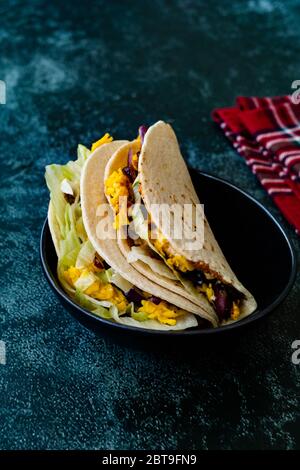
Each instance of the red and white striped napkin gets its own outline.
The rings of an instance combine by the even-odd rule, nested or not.
[[[244,157],[247,163],[287,220],[293,225],[299,235],[300,233],[300,105],[293,104],[289,95],[280,97],[266,97],[262,98],[252,97],[237,97],[235,107],[215,109],[212,114],[213,120],[218,123],[225,134],[233,144],[239,154]]]

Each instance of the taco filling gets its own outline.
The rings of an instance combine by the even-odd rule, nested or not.
[[[196,296],[203,295],[213,307],[221,323],[227,320],[236,320],[240,317],[241,306],[245,296],[232,285],[224,283],[217,273],[210,271],[208,267],[202,263],[191,262],[182,255],[174,251],[168,240],[164,238],[158,227],[157,228],[153,222],[143,203],[143,195],[138,173],[138,162],[144,136],[147,129],[143,125],[139,130],[139,137],[133,142],[133,147],[137,150],[134,154],[131,147],[129,151],[126,165],[113,171],[105,181],[105,192],[115,212],[115,218],[114,227],[118,230],[124,230],[129,226],[134,228],[134,232],[137,236],[128,239],[133,255],[139,250],[139,255],[129,257],[132,261],[140,259],[153,267],[153,262],[162,261],[169,267],[171,271],[187,290]],[[126,199],[126,213],[122,211],[119,202],[124,195]],[[144,259],[147,252],[148,261]],[[145,251],[141,256],[141,249]]]
[[[184,328],[197,326],[197,320],[193,315],[159,298],[140,290],[114,270],[100,257],[89,240],[83,224],[80,193],[80,179],[82,167],[92,152],[80,144],[78,150],[78,159],[63,165],[52,164],[47,166],[45,175],[51,198],[49,209],[48,221],[58,257],[57,271],[59,280],[64,290],[80,304],[96,315],[124,324],[124,318],[132,319],[130,325],[135,325],[133,320],[142,325],[143,322],[149,323],[149,328],[156,324],[162,327],[157,329]],[[116,176],[111,195],[117,213],[118,207],[116,196],[129,194],[130,186],[127,187],[127,177],[121,173]],[[93,149],[110,142],[112,138],[106,133],[103,138],[93,144]]]

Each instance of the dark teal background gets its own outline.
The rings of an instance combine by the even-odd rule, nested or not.
[[[40,230],[47,211],[48,194],[44,182],[44,166],[52,162],[63,163],[75,156],[78,142],[88,145],[108,130],[116,138],[133,138],[139,124],[164,119],[174,124],[186,158],[191,165],[224,177],[237,184],[261,201],[283,222],[298,248],[299,241],[284,221],[245,164],[211,122],[210,113],[213,107],[230,105],[237,95],[273,95],[290,93],[292,80],[300,79],[300,3],[296,0],[178,1],[1,1],[0,3],[0,79],[7,83],[7,105],[0,105],[1,207],[0,211],[1,253],[0,339],[6,343],[7,365],[0,365],[0,449],[125,449],[300,448],[299,385],[300,366],[291,363],[291,343],[299,337],[300,293],[299,280],[286,301],[273,315],[231,340],[199,347],[193,354],[174,349],[159,351],[154,341],[152,351],[144,352],[124,347],[95,336],[70,317],[54,296],[41,273],[38,250]]]

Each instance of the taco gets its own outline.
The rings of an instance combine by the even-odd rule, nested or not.
[[[114,322],[140,328],[163,330],[181,330],[198,326],[199,322],[194,314],[199,314],[199,307],[176,294],[164,289],[143,276],[128,263],[120,251],[116,239],[101,240],[97,236],[97,217],[94,212],[98,204],[105,202],[103,178],[105,166],[110,157],[124,145],[127,141],[115,141],[107,134],[92,147],[93,152],[80,144],[78,148],[78,157],[76,161],[70,161],[65,165],[48,165],[45,176],[50,193],[50,200],[48,214],[48,222],[58,259],[57,272],[60,283],[66,292],[78,303],[96,315]],[[217,326],[209,310],[200,312],[200,322],[203,317],[203,324]]]
[[[142,274],[174,293],[181,295],[201,308],[209,306],[217,323],[221,325],[241,319],[253,312],[256,308],[256,300],[238,279],[230,267],[215,238],[206,218],[203,213],[203,244],[195,249],[187,235],[194,227],[195,212],[201,205],[192,183],[188,170],[180,151],[176,136],[170,125],[160,121],[147,130],[143,125],[140,129],[139,137],[133,141],[125,144],[116,151],[106,166],[105,175],[105,194],[115,214],[114,226],[117,232],[119,247],[129,263]],[[180,237],[172,236],[172,232],[167,231],[163,223],[160,208],[174,203],[180,207],[191,206],[193,214],[189,221],[184,221]],[[121,196],[127,196],[127,213],[121,210],[123,206],[119,202]]]

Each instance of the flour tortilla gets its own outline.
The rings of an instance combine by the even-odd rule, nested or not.
[[[113,212],[107,203],[106,197],[104,191],[104,179],[105,167],[112,156],[119,151],[125,149],[128,144],[126,141],[114,141],[98,148],[89,158],[85,164],[82,172],[80,188],[83,222],[89,239],[98,253],[113,269],[119,273],[126,279],[140,289],[166,301],[180,308],[197,315],[209,321],[213,326],[217,326],[217,318],[214,311],[208,302],[204,301],[201,307],[190,301],[186,297],[184,289],[181,289],[182,295],[162,287],[161,279],[158,275],[152,280],[148,277],[143,275],[128,263],[119,248],[115,230],[113,228]],[[110,216],[109,231],[112,239],[105,239],[101,238],[101,233],[97,232],[97,227],[101,219],[100,215],[97,215],[97,208],[102,204],[107,204],[107,210]]]
[[[162,275],[166,265],[161,258],[160,263],[162,266],[160,275],[155,272],[145,263],[139,260],[138,260],[129,264],[138,272],[153,282],[157,283],[164,288],[184,298],[188,301],[199,306],[201,310],[208,312],[211,317],[213,317],[215,322],[219,322],[217,316],[213,308],[205,296],[199,295],[196,297],[185,289],[179,280],[173,280]],[[131,142],[128,142],[117,150],[111,157],[106,166],[104,176],[104,181],[115,171],[126,166],[127,164],[129,150],[131,150],[134,155],[140,148],[140,143],[135,141]],[[126,260],[131,249],[127,239],[122,236],[122,230],[118,230],[117,235],[119,248]]]
[[[145,136],[140,156],[138,169],[142,190],[143,201],[147,210],[155,204],[170,204],[170,200],[183,204],[201,204],[196,193],[188,170],[180,151],[176,136],[171,126],[163,121],[159,121],[149,128]],[[163,233],[170,243],[174,251],[182,255],[188,260],[200,263],[223,282],[232,285],[246,297],[242,304],[240,319],[254,311],[257,306],[255,299],[245,287],[240,282],[230,267],[215,238],[206,217],[204,223],[204,244],[201,250],[185,250],[185,239],[170,239],[167,233]],[[154,211],[151,215],[151,220],[162,230],[159,222],[158,213]],[[191,225],[187,229],[191,229]]]
[[[162,204],[178,203],[183,205],[190,204],[194,207],[200,202],[193,186],[187,167],[181,154],[175,134],[170,125],[160,121],[148,129],[145,135],[141,152],[139,158],[138,171],[143,201],[151,219],[164,235],[176,253],[183,255],[187,260],[198,263],[202,267],[223,282],[233,286],[244,295],[239,320],[253,312],[257,305],[255,300],[248,290],[243,286],[232,271],[217,242],[206,218],[204,216],[204,243],[202,249],[194,250],[186,250],[186,240],[184,236],[182,240],[170,238],[169,234],[164,232],[159,214],[154,211],[150,212],[150,208],[157,207]],[[187,290],[180,282],[167,278],[162,273],[159,277],[159,284],[173,292],[183,296],[189,301],[197,304],[202,308],[209,309],[211,315],[218,321],[215,311],[204,295],[200,294],[195,295]],[[106,166],[104,180],[108,178],[114,171],[127,166],[129,149],[134,154],[141,148],[138,141],[129,142],[118,149],[111,158]],[[158,274],[142,261],[139,260],[131,263],[134,268],[149,279],[157,282]],[[119,229],[118,234],[118,246],[126,258],[131,249],[127,239],[123,237]],[[188,225],[184,227],[188,234],[192,227]],[[232,319],[225,322],[232,323]]]

